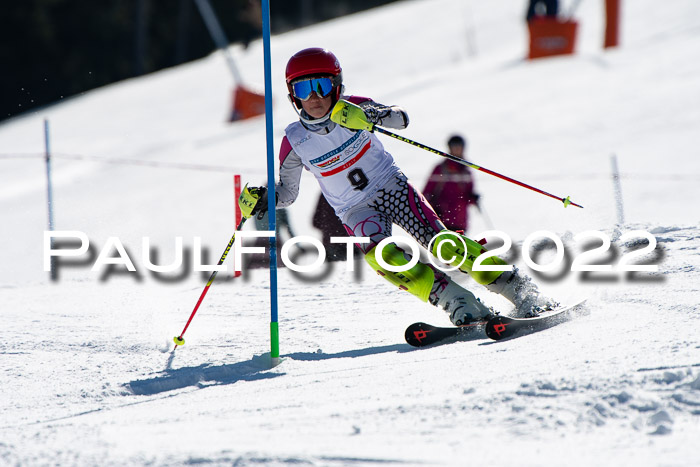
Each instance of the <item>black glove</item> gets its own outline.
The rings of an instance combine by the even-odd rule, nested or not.
[[[363,106],[361,106],[367,118],[367,121],[371,123],[381,125],[382,123],[382,119],[388,116],[391,112],[391,108],[386,106],[379,105],[379,104],[374,103]]]
[[[265,187],[261,187],[260,196],[255,208],[251,215],[257,215],[257,220],[262,220],[265,215],[268,211],[268,191]],[[278,200],[278,195],[279,194],[275,193],[275,207]]]
[[[257,219],[260,220],[264,217],[268,210],[268,192],[266,187],[260,187],[259,190],[260,190],[258,194],[259,198],[254,209],[250,215],[257,215]]]

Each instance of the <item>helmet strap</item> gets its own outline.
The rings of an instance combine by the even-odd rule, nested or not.
[[[323,123],[327,121],[330,117],[331,111],[329,110],[327,114],[322,117],[318,119],[313,119],[305,118],[294,102],[295,99],[289,94],[288,97],[293,106],[294,111],[296,112],[299,118],[303,123],[311,125]],[[332,111],[332,106],[331,109]]]

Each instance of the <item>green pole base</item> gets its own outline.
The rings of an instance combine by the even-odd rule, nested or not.
[[[278,322],[270,322],[271,351],[270,356],[274,367],[280,362],[279,353],[279,329]]]

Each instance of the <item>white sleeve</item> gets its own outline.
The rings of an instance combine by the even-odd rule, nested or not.
[[[292,204],[298,197],[300,181],[303,165],[301,158],[292,150],[291,150],[280,165],[279,182],[275,187],[277,196],[277,208],[285,208]]]
[[[358,104],[368,115],[372,114],[377,120],[377,125],[395,129],[403,129],[407,127],[409,123],[409,118],[406,111],[402,108],[398,106],[388,106],[369,100],[365,101]]]

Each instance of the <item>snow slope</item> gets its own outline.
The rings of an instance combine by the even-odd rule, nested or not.
[[[187,345],[172,352],[172,337],[181,331],[209,274],[156,275],[144,269],[142,238],[148,236],[164,265],[174,257],[175,236],[190,250],[200,236],[211,263],[217,260],[233,231],[232,173],[255,185],[265,179],[264,119],[226,125],[231,83],[222,57],[216,54],[197,62],[110,86],[0,124],[0,372],[0,460],[6,465],[178,465],[192,463],[223,465],[474,465],[697,465],[700,406],[700,216],[693,202],[700,198],[700,131],[700,4],[692,0],[624,2],[621,48],[602,51],[602,2],[582,2],[575,15],[582,23],[575,56],[525,62],[524,1],[475,2],[428,0],[403,2],[272,38],[276,146],[294,114],[285,97],[283,72],[287,57],[301,48],[323,44],[341,58],[348,91],[406,107],[412,125],[401,134],[438,148],[456,130],[469,137],[468,160],[581,203],[586,209],[563,208],[555,201],[480,173],[475,176],[489,220],[515,241],[509,260],[533,275],[547,293],[565,302],[588,296],[589,313],[553,329],[506,342],[475,340],[416,350],[403,343],[403,330],[414,321],[448,324],[442,312],[384,284],[360,261],[351,273],[340,263],[305,279],[281,268],[279,282],[282,365],[269,369],[269,293],[267,271],[256,270],[237,280],[221,272],[186,335]],[[42,268],[43,234],[47,219],[42,119],[50,121],[56,229],[85,231],[96,255],[115,236],[124,244],[139,273],[90,269],[91,261],[61,269],[60,280],[51,284]],[[625,231],[647,231],[657,240],[657,248],[641,260],[659,267],[659,273],[573,273],[568,268],[586,245],[574,236],[593,229],[613,240],[614,249],[599,261],[612,265],[644,242],[620,242]],[[528,269],[518,251],[525,237],[538,230],[550,230],[564,240],[568,260],[556,272],[542,276]],[[384,137],[384,144],[419,188],[438,159],[426,152]],[[309,220],[319,189],[305,173],[300,198],[289,211],[298,234],[317,235]],[[254,44],[246,51],[232,49],[248,83],[262,83],[262,45]],[[617,155],[621,172],[626,224],[618,225],[609,166],[611,153]],[[507,303],[463,277],[459,278],[487,303],[506,313]],[[473,211],[472,236],[488,228],[490,222]],[[548,249],[538,257],[542,263],[552,256]]]

